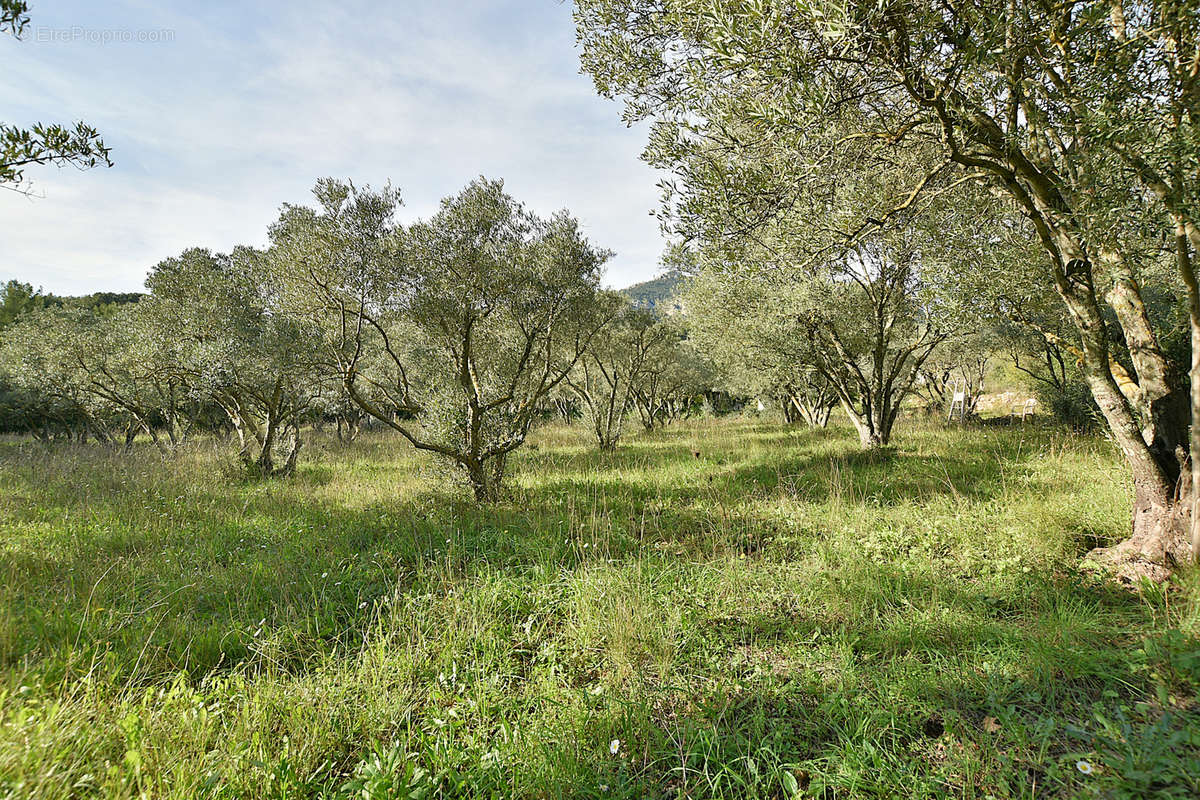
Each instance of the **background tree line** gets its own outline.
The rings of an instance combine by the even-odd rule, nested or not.
[[[352,439],[365,422],[394,429],[412,447],[431,452],[463,478],[479,500],[492,501],[502,494],[508,456],[523,444],[534,421],[556,412],[585,417],[605,450],[617,446],[627,414],[635,410],[646,428],[662,425],[691,410],[711,382],[678,323],[633,308],[626,297],[599,288],[600,268],[611,254],[590,244],[567,212],[539,218],[506,193],[501,182],[479,179],[443,202],[435,216],[405,226],[395,220],[400,193],[326,179],[316,184],[314,207],[285,205],[264,249],[239,247],[226,254],[195,247],[157,264],[147,276],[145,295],[97,295],[64,301],[12,281],[5,290],[2,342],[4,429],[28,432],[43,440],[69,439],[129,448],[142,435],[167,455],[200,431],[227,438],[245,470],[257,476],[283,476],[295,471],[308,427],[333,422],[341,438]]]

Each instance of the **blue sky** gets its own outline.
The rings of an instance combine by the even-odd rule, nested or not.
[[[663,245],[651,210],[657,205],[656,173],[638,159],[646,131],[622,124],[619,104],[596,97],[589,77],[579,74],[570,4],[551,0],[476,0],[379,2],[98,2],[34,0],[24,40],[0,35],[0,60],[9,79],[0,83],[0,119],[12,123],[86,120],[101,131],[117,166],[85,172],[43,166],[26,170],[37,198],[0,191],[0,280],[19,278],[56,293],[139,290],[149,267],[191,245],[226,250],[237,244],[265,244],[265,231],[283,202],[305,203],[316,178],[329,175],[377,186],[389,181],[403,191],[405,220],[430,214],[439,200],[478,175],[504,178],[509,192],[541,214],[565,207],[580,219],[594,243],[616,251],[605,282],[618,287],[654,276]],[[111,32],[134,41],[103,41]]]

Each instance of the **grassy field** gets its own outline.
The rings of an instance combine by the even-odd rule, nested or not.
[[[698,422],[631,439],[613,456],[600,455],[580,430],[547,427],[514,462],[513,500],[495,508],[477,508],[395,437],[373,434],[350,446],[315,441],[290,482],[238,480],[211,444],[164,464],[148,447],[127,457],[93,448],[0,443],[0,797],[379,798],[1200,797],[1200,595],[1195,574],[1137,595],[1077,571],[1081,553],[1124,534],[1129,492],[1120,461],[1107,443],[1034,426],[960,431],[908,426],[888,453],[861,455],[848,428],[819,432],[731,420]]]

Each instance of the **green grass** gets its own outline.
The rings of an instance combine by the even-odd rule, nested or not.
[[[316,441],[290,482],[241,482],[211,443],[164,463],[148,448],[126,457],[89,448],[0,443],[0,797],[383,798],[1196,797],[1200,792],[1200,613],[1194,573],[1137,595],[1076,571],[1081,553],[1124,535],[1130,494],[1120,461],[1107,443],[1037,427],[961,430],[906,426],[889,453],[862,455],[848,429],[815,432],[733,420],[694,423],[631,439],[613,456],[596,453],[582,430],[549,427],[514,462],[513,499],[497,508],[478,508],[439,478],[434,466],[389,435],[370,435],[351,447]]]

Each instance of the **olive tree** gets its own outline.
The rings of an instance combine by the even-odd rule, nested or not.
[[[681,172],[686,178],[687,192],[668,212],[671,229],[692,239],[699,251],[697,291],[689,304],[720,316],[723,304],[746,316],[743,322],[726,311],[727,326],[746,329],[759,354],[790,354],[794,361],[788,371],[810,370],[818,377],[814,388],[830,388],[867,449],[888,444],[905,399],[914,389],[923,365],[938,346],[972,322],[971,299],[957,291],[956,266],[991,244],[974,232],[974,223],[949,202],[926,203],[865,231],[854,230],[861,207],[898,197],[910,169],[924,157],[877,163],[871,171],[845,172],[810,180],[802,190],[786,185],[791,175],[777,168],[774,162],[806,159],[843,131],[836,128],[790,150],[774,145],[760,153],[762,160],[748,163],[720,151],[681,152]],[[789,190],[794,197],[786,207],[769,208],[747,228],[746,205],[730,201],[723,187],[731,183],[772,194]]]
[[[819,376],[821,386],[828,386],[855,428],[864,449],[888,445],[905,397],[911,392],[927,358],[951,333],[924,294],[917,255],[911,251],[891,249],[878,242],[863,241],[818,269],[790,269],[773,261],[757,262],[750,258],[726,266],[711,264],[704,266],[705,279],[697,284],[710,308],[746,309],[742,324],[748,325],[759,353],[791,355],[796,366],[809,368]]]
[[[302,444],[301,428],[306,413],[323,393],[330,390],[315,367],[319,339],[299,321],[279,311],[275,289],[267,281],[260,253],[242,247],[227,255],[192,248],[155,266],[145,282],[151,294],[144,301],[152,330],[148,335],[158,337],[172,354],[170,371],[186,389],[219,405],[237,438],[239,459],[253,472],[264,477],[285,476],[293,473]]]
[[[399,197],[390,189],[376,191],[330,180],[321,181],[314,190],[320,208],[287,207],[273,230],[269,259],[294,313],[324,332],[327,361],[336,368],[350,399],[370,415],[393,429],[415,447],[439,455],[462,472],[478,500],[492,502],[501,497],[508,455],[523,444],[549,392],[564,380],[608,318],[596,301],[600,268],[610,255],[587,242],[575,220],[563,211],[547,219],[534,215],[504,191],[502,182],[478,179],[454,196],[444,199],[436,215],[403,228],[393,220]]]
[[[1129,464],[1135,492],[1131,535],[1116,547],[1091,554],[1131,577],[1164,578],[1174,563],[1200,551],[1200,516],[1192,512],[1200,493],[1200,471],[1192,470],[1188,451],[1199,449],[1200,389],[1200,292],[1192,263],[1199,245],[1196,119],[1200,101],[1196,56],[1200,25],[1193,4],[1164,0],[1130,7],[1118,0],[1072,0],[1055,4],[1010,0],[955,4],[892,0],[764,4],[751,0],[579,0],[576,14],[586,68],[602,93],[626,96],[630,118],[656,117],[658,133],[672,144],[649,157],[682,149],[723,148],[740,155],[767,142],[798,142],[850,115],[858,129],[788,170],[798,184],[844,161],[846,151],[872,142],[880,152],[934,147],[940,156],[928,169],[911,173],[908,192],[894,208],[863,209],[864,226],[887,219],[895,208],[911,207],[951,175],[986,186],[1027,218],[1041,247],[1044,269],[1072,321],[1080,346],[1082,372],[1114,438]],[[1186,303],[1192,335],[1191,408],[1185,369],[1172,361],[1161,341],[1167,330],[1153,315],[1142,290],[1155,275],[1145,267],[1156,259],[1139,245],[1147,240],[1166,243],[1179,296]],[[788,204],[789,193],[771,198],[753,192],[751,206]],[[1121,364],[1113,352],[1118,339],[1128,344],[1129,365]],[[748,194],[732,183],[728,192],[744,201]],[[1155,234],[1138,236],[1141,225]]]
[[[146,434],[165,456],[181,444],[203,412],[203,400],[189,389],[177,370],[181,337],[176,329],[165,330],[152,313],[151,303],[131,302],[109,303],[101,295],[94,304],[92,298],[57,300],[55,304],[23,313],[7,333],[6,362],[20,384],[19,415],[26,417],[23,427],[46,439],[53,428],[74,428],[104,443],[123,438],[128,447],[138,434]]]
[[[634,404],[644,429],[649,431],[691,415],[714,386],[714,375],[711,361],[689,341],[682,319],[668,317],[655,322],[654,346],[645,354],[645,365],[633,393]]]
[[[652,311],[631,307],[625,299],[611,295],[602,295],[602,302],[621,310],[610,323],[598,332],[565,381],[577,398],[601,450],[611,451],[616,448],[622,434],[627,414],[635,405],[638,392],[648,387],[654,380],[651,372],[662,368],[661,351],[674,345],[673,330],[669,327],[658,323]],[[602,307],[599,312],[605,316],[612,316],[614,312]]]
[[[995,329],[984,328],[946,340],[925,362],[920,369],[917,390],[927,402],[930,410],[939,409],[945,415],[951,408],[956,387],[964,393],[963,418],[975,417],[984,389],[984,382],[989,366],[1002,347]]]
[[[733,395],[770,398],[778,402],[786,422],[803,421],[811,427],[826,428],[832,409],[839,404],[838,395],[826,378],[814,368],[808,339],[791,319],[784,317],[777,290],[764,291],[760,282],[752,280],[730,280],[717,269],[702,269],[688,282],[687,297],[689,306],[705,310],[688,316],[687,325],[691,342],[711,359],[721,387]]]
[[[145,433],[164,455],[171,453],[187,436],[199,412],[199,403],[173,368],[174,335],[167,341],[156,335],[158,331],[145,306],[132,302],[101,312],[84,308],[70,313],[75,317],[76,345],[70,349],[69,357],[84,390],[128,418],[127,439],[130,444],[137,433]],[[64,346],[72,341],[69,336],[63,340]]]
[[[24,426],[40,438],[56,438],[62,434],[84,441],[89,437],[104,445],[131,441],[140,426],[123,409],[95,390],[87,363],[93,353],[107,347],[115,330],[91,310],[51,307],[27,313],[3,331],[3,360],[10,382],[20,394]]]

